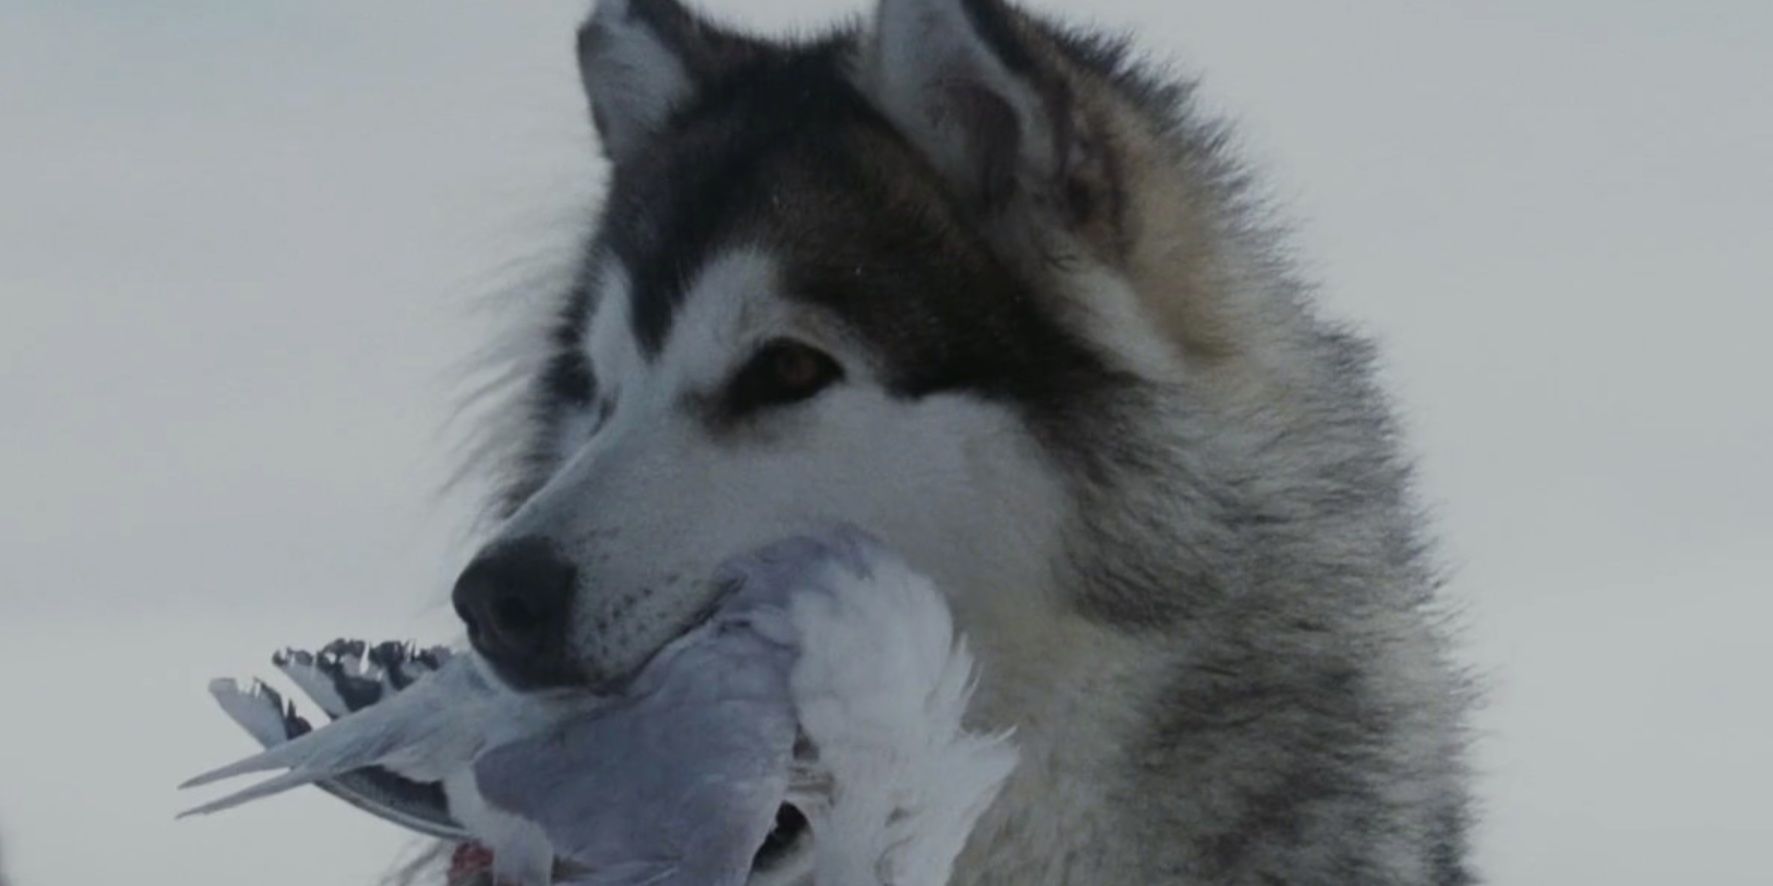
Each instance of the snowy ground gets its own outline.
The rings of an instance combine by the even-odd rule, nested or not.
[[[246,749],[201,693],[208,676],[257,670],[269,648],[357,633],[447,639],[446,587],[466,556],[466,500],[433,493],[447,474],[448,371],[484,328],[467,310],[473,296],[518,276],[537,243],[556,243],[597,181],[569,50],[580,3],[340,2],[25,0],[0,31],[0,672],[0,831],[14,886],[72,883],[368,883],[406,840],[312,791],[215,819],[172,824],[177,780]],[[1372,0],[1353,12],[1309,0],[1241,4],[1098,0],[1088,8],[1208,76],[1208,96],[1243,119],[1248,143],[1302,223],[1301,251],[1330,308],[1381,334],[1470,614],[1470,654],[1495,687],[1484,717],[1482,864],[1497,883],[1758,884],[1773,825],[1765,627],[1773,559],[1773,411],[1766,408],[1769,232],[1773,14],[1765,4],[1503,0],[1479,5]],[[800,0],[759,21],[818,21],[829,4]]]

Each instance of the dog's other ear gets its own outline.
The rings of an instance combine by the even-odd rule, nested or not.
[[[702,85],[755,55],[763,47],[758,42],[728,33],[705,21],[675,0],[601,0],[577,34],[578,61],[594,124],[606,155],[616,164],[635,154],[667,124],[672,113],[691,102]]]
[[[1027,20],[1000,0],[881,0],[861,64],[862,85],[894,123],[931,158],[964,196],[987,208],[998,206],[1024,188],[1040,189],[1063,177],[1074,137],[1070,93],[1062,77],[1042,61]]]

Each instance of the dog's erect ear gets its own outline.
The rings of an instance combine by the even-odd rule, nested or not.
[[[601,0],[577,35],[578,62],[594,122],[607,157],[618,163],[639,151],[664,126],[672,113],[693,99],[700,86],[755,55],[762,47],[758,42],[728,33],[701,19],[676,0]]]
[[[1061,77],[1044,65],[1030,39],[1029,24],[1000,0],[880,0],[873,30],[864,49],[861,84],[900,129],[925,152],[965,196],[987,207],[1001,204],[1023,186],[1042,187],[1063,177],[1073,137],[1069,90]]]

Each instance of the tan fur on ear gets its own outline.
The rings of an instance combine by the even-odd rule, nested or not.
[[[1238,346],[1232,306],[1225,299],[1227,287],[1234,285],[1217,227],[1216,208],[1198,194],[1163,143],[1129,112],[1108,112],[1122,135],[1116,140],[1123,156],[1123,188],[1126,195],[1124,272],[1165,336],[1182,348],[1185,358],[1215,360],[1233,356]]]
[[[1118,294],[1062,284],[1057,295],[1093,318],[1145,342],[1171,364],[1222,362],[1248,349],[1259,308],[1244,297],[1261,280],[1260,256],[1250,250],[1211,128],[1181,132],[1180,108],[1156,108],[1170,98],[1183,101],[1184,90],[1156,99],[1129,80],[1120,52],[1112,44],[1081,42],[1008,3],[991,0],[884,0],[869,52],[864,54],[862,84],[974,209],[1002,255],[1039,273],[1110,272]],[[956,98],[975,94],[993,97],[990,102]]]
[[[1185,361],[1216,361],[1232,356],[1239,350],[1234,308],[1224,296],[1236,282],[1236,262],[1228,252],[1223,223],[1224,201],[1193,179],[1172,137],[1155,130],[1153,122],[1096,75],[1080,69],[1050,45],[1038,28],[1026,27],[1024,35],[1031,45],[1043,47],[1046,62],[1065,79],[1070,96],[1075,146],[1065,181],[1058,184],[1057,200],[1068,204],[1067,233],[1095,260],[1125,276],[1149,317]]]

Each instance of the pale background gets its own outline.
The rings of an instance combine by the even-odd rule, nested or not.
[[[213,819],[173,824],[177,780],[248,749],[202,694],[207,677],[256,671],[270,648],[351,633],[447,639],[446,587],[466,556],[467,497],[436,495],[449,467],[451,371],[486,333],[473,298],[521,277],[573,225],[598,178],[569,51],[580,2],[112,0],[5,0],[0,36],[0,832],[15,885],[370,883],[406,839],[312,790]],[[1206,76],[1209,101],[1241,118],[1247,145],[1302,228],[1299,249],[1329,308],[1380,335],[1469,615],[1469,657],[1494,684],[1483,727],[1479,862],[1497,884],[1763,884],[1773,827],[1767,594],[1773,559],[1773,359],[1765,353],[1773,224],[1773,7],[1763,1],[1498,0],[1494,2],[1094,0],[1089,16],[1139,31],[1143,44]],[[823,20],[858,3],[709,3],[768,25]]]

